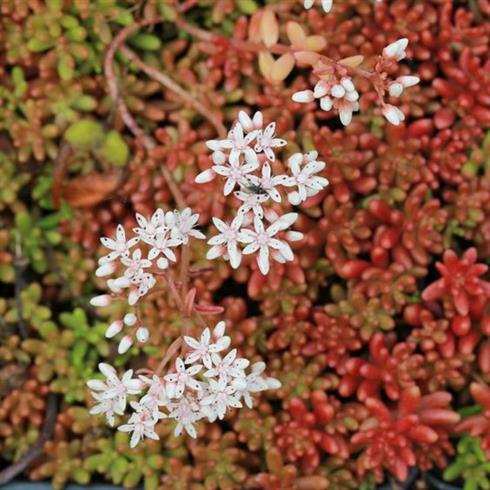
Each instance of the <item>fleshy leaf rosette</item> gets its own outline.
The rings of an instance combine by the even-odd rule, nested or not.
[[[477,252],[475,248],[469,248],[459,260],[454,250],[447,250],[443,256],[443,262],[437,262],[436,266],[442,277],[427,287],[422,294],[423,301],[434,301],[442,298],[446,300],[451,299],[458,314],[465,316],[470,312],[472,304],[483,297],[490,298],[490,282],[481,279],[481,276],[488,271],[488,266],[484,264],[476,263],[477,257]]]

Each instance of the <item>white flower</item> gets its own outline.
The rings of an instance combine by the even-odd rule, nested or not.
[[[153,375],[151,378],[140,376],[140,380],[149,388],[145,395],[141,398],[139,403],[144,406],[153,413],[154,418],[158,418],[159,408],[161,406],[169,406],[170,401],[166,391],[166,386],[163,380],[158,375]]]
[[[276,138],[275,139],[274,135],[276,127],[276,122],[271,122],[263,131],[258,133],[257,138],[257,142],[255,146],[255,150],[257,153],[264,152],[267,158],[271,161],[275,161],[275,155],[272,148],[276,148],[281,147],[287,145],[287,141],[282,139]]]
[[[223,351],[225,349],[230,345],[230,338],[226,336],[221,336],[217,338],[215,343],[211,343],[211,333],[208,327],[206,328],[201,335],[199,340],[189,336],[185,336],[184,340],[188,346],[192,349],[192,352],[188,354],[185,360],[185,364],[192,364],[201,360],[206,368],[211,369],[212,365],[211,354]]]
[[[276,202],[281,202],[281,196],[275,187],[279,185],[284,185],[288,181],[287,176],[284,175],[272,176],[271,166],[268,162],[264,162],[262,168],[261,177],[253,176],[249,177],[252,184],[259,186],[270,197]]]
[[[126,371],[120,381],[115,369],[111,365],[104,363],[99,363],[98,367],[101,373],[106,377],[106,381],[98,380],[89,380],[86,385],[95,393],[91,393],[97,401],[101,402],[100,405],[93,408],[93,413],[102,413],[107,412],[107,417],[112,426],[113,420],[113,414],[116,413],[122,415],[126,407],[127,396],[140,393],[142,386],[140,380],[132,378],[133,370]],[[111,403],[106,402],[110,399]]]
[[[132,288],[129,294],[128,299],[128,303],[131,307],[138,301],[140,297],[144,296],[156,283],[156,279],[152,274],[148,273],[144,273],[139,276],[133,280],[137,286]]]
[[[402,38],[385,47],[383,51],[383,55],[388,58],[392,58],[398,61],[402,60],[407,56],[405,51],[408,45],[408,39]]]
[[[91,415],[95,415],[104,414],[110,426],[113,427],[115,423],[115,414],[119,415],[123,415],[124,411],[120,410],[117,399],[107,399],[103,397],[101,393],[93,392],[91,394],[94,400],[98,403],[91,408],[89,412]]]
[[[167,386],[167,393],[170,398],[180,398],[183,394],[186,386],[197,391],[201,390],[201,384],[193,378],[201,369],[203,365],[193,365],[187,368],[185,366],[184,362],[180,357],[176,359],[175,365],[176,373],[167,374],[164,378],[168,383]]]
[[[290,186],[296,185],[298,190],[288,194],[288,199],[291,204],[296,205],[321,191],[330,182],[325,178],[313,175],[325,169],[325,162],[317,161],[318,154],[315,150],[304,155],[300,153],[293,154],[288,160],[288,165],[292,172],[293,176],[289,178],[286,184]],[[306,164],[302,167],[300,166]]]
[[[152,247],[149,252],[148,255],[149,260],[151,261],[162,255],[166,257],[165,262],[168,266],[168,259],[176,263],[176,257],[174,253],[170,248],[179,246],[182,242],[182,240],[173,238],[169,238],[166,233],[157,233],[151,241],[151,245]]]
[[[193,214],[191,208],[186,208],[181,212],[177,211],[166,213],[166,221],[171,230],[171,238],[175,240],[179,240],[184,244],[188,244],[189,237],[193,237],[199,239],[206,239],[205,235],[192,228],[196,225],[199,218],[199,213]]]
[[[221,232],[208,240],[208,244],[212,246],[207,253],[206,257],[210,260],[223,256],[229,259],[231,267],[235,269],[238,268],[241,262],[241,252],[237,244],[239,237],[239,231],[243,221],[243,215],[239,213],[233,220],[230,225],[217,218],[212,217],[214,225]]]
[[[243,252],[245,255],[254,253],[258,251],[257,263],[262,274],[265,275],[269,272],[270,266],[269,261],[270,255],[269,248],[270,248],[280,253],[281,257],[288,261],[292,261],[294,257],[291,249],[286,242],[273,238],[275,234],[291,225],[297,218],[297,213],[288,213],[267,228],[265,229],[262,221],[256,216],[254,219],[254,224],[255,230],[243,229],[240,234],[240,241],[247,244]],[[278,259],[273,255],[276,261]]]
[[[140,238],[136,237],[126,240],[125,231],[122,225],[118,225],[116,231],[116,240],[105,237],[102,237],[100,240],[103,245],[113,251],[109,253],[109,254],[99,259],[99,264],[102,265],[113,261],[119,257],[127,255],[129,253],[129,249],[131,248],[139,242]]]
[[[181,397],[176,403],[172,403],[172,410],[167,417],[175,419],[178,422],[174,432],[174,436],[179,436],[184,428],[187,434],[193,438],[197,438],[197,434],[193,424],[202,418],[203,414],[200,412],[198,404],[193,400],[188,397]]]
[[[244,370],[249,366],[249,360],[242,358],[236,358],[237,350],[233,348],[223,359],[218,353],[211,353],[211,359],[214,366],[203,374],[207,378],[219,377],[227,382],[233,378],[244,378],[245,376]]]
[[[229,195],[232,192],[236,185],[244,181],[247,177],[247,175],[257,169],[259,165],[258,161],[256,161],[242,165],[239,160],[232,162],[228,165],[216,165],[212,167],[214,172],[227,178],[225,183],[223,192],[225,196]]]
[[[209,381],[209,393],[200,401],[203,406],[209,405],[212,410],[215,411],[219,419],[222,420],[228,407],[240,408],[243,407],[236,393],[236,389],[232,385],[228,385],[226,379],[221,378],[217,381],[211,378]]]
[[[242,388],[237,390],[239,395],[243,396],[245,403],[249,408],[253,408],[253,400],[250,394],[271,389],[277,389],[281,387],[281,383],[275,378],[264,378],[261,376],[266,367],[264,362],[257,362],[252,365],[251,369],[252,371],[245,379],[246,385]]]
[[[151,243],[152,239],[156,233],[163,233],[168,229],[165,225],[165,217],[164,213],[162,209],[157,209],[153,214],[149,221],[145,217],[138,213],[137,212],[135,216],[139,226],[132,230],[143,239],[147,243]]]
[[[249,164],[257,160],[257,156],[254,150],[250,145],[257,135],[256,131],[253,131],[245,135],[241,124],[238,121],[233,128],[228,134],[228,138],[224,140],[211,140],[206,142],[207,146],[214,151],[219,151],[225,149],[230,150],[229,159],[230,163],[237,163],[242,153]]]
[[[233,195],[243,202],[243,203],[239,208],[237,212],[243,215],[247,214],[249,211],[253,211],[254,215],[259,217],[263,217],[263,210],[261,205],[269,199],[269,194],[254,194],[242,191],[235,191]]]
[[[130,279],[137,279],[144,271],[144,269],[150,267],[152,264],[150,260],[144,259],[141,258],[142,254],[141,249],[137,249],[133,251],[132,257],[128,256],[123,256],[121,259],[122,264],[127,267],[124,273],[124,276]]]
[[[127,424],[122,425],[117,429],[122,432],[132,432],[130,443],[130,447],[133,448],[145,437],[151,438],[158,441],[159,437],[154,430],[155,425],[159,418],[163,418],[167,416],[159,412],[157,418],[154,417],[154,412],[150,412],[145,406],[135,402],[131,402],[131,406],[135,411],[129,419]]]
[[[389,104],[385,104],[382,110],[382,112],[385,118],[392,124],[396,126],[398,126],[405,118],[404,114],[403,113],[400,109],[395,106]]]
[[[332,10],[333,0],[321,0],[321,4],[323,9],[326,13],[328,13]],[[304,0],[304,7],[305,9],[309,9],[314,5],[315,1],[316,0]]]

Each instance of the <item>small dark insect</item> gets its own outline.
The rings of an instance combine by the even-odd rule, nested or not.
[[[245,183],[242,186],[244,190],[251,194],[265,195],[267,192],[260,184],[256,184],[250,180],[248,178]]]

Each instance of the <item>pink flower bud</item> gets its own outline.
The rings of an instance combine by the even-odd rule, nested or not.
[[[111,338],[118,334],[122,329],[123,327],[123,322],[119,320],[112,322],[107,329],[105,334],[106,338]]]
[[[300,91],[293,94],[292,99],[294,101],[300,103],[308,103],[314,100],[314,96],[312,91],[310,90],[303,90],[305,91]]]
[[[95,307],[102,307],[107,306],[111,303],[112,299],[110,295],[106,294],[102,295],[96,296],[90,300],[90,304]]]
[[[103,277],[112,274],[115,270],[117,265],[113,262],[109,262],[101,265],[96,269],[95,275],[98,277]]]
[[[128,335],[125,335],[121,340],[118,346],[118,352],[119,354],[123,354],[127,352],[131,346],[132,346],[133,342],[132,338]]]

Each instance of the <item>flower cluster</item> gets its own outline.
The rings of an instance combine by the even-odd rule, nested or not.
[[[242,399],[250,409],[253,405],[252,394],[269,389],[277,389],[282,385],[277,379],[263,376],[265,365],[262,361],[252,365],[249,374],[245,370],[251,365],[248,359],[238,357],[236,348],[224,354],[230,345],[230,337],[225,335],[225,321],[217,324],[212,331],[207,327],[198,339],[188,336],[183,337],[189,350],[185,358],[177,357],[172,371],[162,377],[157,374],[132,378],[133,370],[127,371],[120,381],[113,366],[103,363],[98,367],[107,380],[89,380],[88,384],[94,398],[99,403],[91,409],[91,414],[105,414],[109,423],[114,426],[115,415],[123,415],[130,395],[142,395],[139,401],[131,400],[129,404],[133,411],[126,424],[119,426],[118,430],[132,433],[130,444],[133,448],[145,437],[159,439],[154,427],[160,420],[166,418],[173,419],[177,422],[174,433],[176,437],[184,430],[193,438],[198,437],[194,424],[203,418],[213,423],[216,419],[222,420],[229,408],[242,408]]]
[[[320,56],[314,58],[313,67],[313,72],[319,80],[313,90],[304,90],[296,92],[292,95],[293,101],[300,103],[308,103],[319,98],[321,109],[327,112],[334,109],[338,112],[342,123],[345,127],[351,123],[353,112],[359,111],[359,94],[356,89],[351,74],[357,74],[369,79],[374,86],[384,117],[394,125],[399,125],[405,118],[404,113],[397,107],[384,101],[384,97],[387,92],[390,97],[398,97],[403,94],[404,89],[418,84],[420,80],[417,76],[403,76],[391,81],[388,76],[388,71],[393,64],[405,58],[408,41],[405,37],[386,46],[378,59],[373,73],[367,73],[357,68],[363,57],[352,57],[335,63]]]
[[[157,209],[149,219],[136,212],[136,219],[138,226],[132,229],[136,236],[127,239],[125,229],[121,224],[117,226],[115,239],[105,237],[101,238],[101,243],[111,252],[100,258],[96,275],[102,277],[114,273],[119,268],[123,269],[122,275],[115,279],[108,279],[107,284],[112,293],[97,296],[91,299],[92,306],[107,306],[115,298],[122,297],[122,293],[126,288],[129,292],[127,297],[129,305],[133,306],[154,287],[156,283],[155,272],[161,272],[169,268],[171,262],[177,262],[176,252],[177,248],[188,243],[189,238],[205,239],[204,235],[194,228],[199,218],[199,214],[192,214],[191,208],[186,208],[182,212],[176,211],[165,212],[161,209]],[[125,353],[132,344],[134,334],[139,342],[147,342],[149,334],[147,329],[141,325],[140,321],[134,313],[128,313],[123,320],[117,320],[110,325],[106,333],[107,338],[114,337],[123,329],[124,325],[131,327],[133,334],[124,336],[119,345],[119,353]]]
[[[295,241],[303,238],[301,233],[286,230],[292,226],[298,217],[297,213],[287,213],[281,216],[271,208],[263,209],[269,200],[280,204],[283,199],[279,187],[294,188],[285,194],[290,204],[297,205],[320,192],[328,183],[327,178],[316,175],[325,168],[325,163],[317,160],[318,153],[313,151],[306,154],[296,153],[289,157],[288,164],[291,175],[281,174],[273,176],[271,163],[277,160],[273,149],[285,146],[287,141],[275,137],[275,122],[270,123],[263,130],[263,117],[259,111],[251,118],[242,110],[226,140],[209,140],[206,145],[213,151],[212,158],[214,164],[211,168],[200,173],[196,178],[196,183],[205,183],[214,179],[216,174],[226,177],[223,192],[226,197],[234,191],[234,195],[241,203],[232,222],[228,224],[217,218],[213,218],[213,222],[220,233],[210,239],[208,243],[212,246],[208,253],[207,258],[212,259],[223,256],[234,269],[240,266],[242,256],[258,252],[257,261],[260,271],[265,275],[270,271],[270,258],[282,263],[293,260],[293,254],[288,243],[280,239],[281,235],[288,241]],[[242,251],[238,244],[245,246]],[[254,228],[246,228],[252,224]]]

